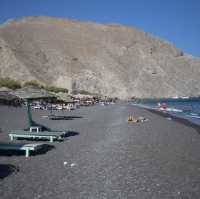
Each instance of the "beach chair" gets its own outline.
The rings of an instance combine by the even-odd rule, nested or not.
[[[49,142],[53,142],[55,140],[59,140],[59,141],[63,140],[63,138],[66,133],[67,132],[55,131],[41,131],[41,128],[36,126],[32,126],[29,131],[23,130],[15,130],[10,132],[9,135],[11,141],[12,141],[16,138],[33,139],[46,139],[51,141]]]
[[[2,150],[6,151],[4,150],[9,151],[7,150],[16,151],[25,151],[25,157],[29,157],[30,155],[30,151],[36,151],[42,148],[43,146],[43,144],[22,144],[14,143],[0,142],[0,151]]]

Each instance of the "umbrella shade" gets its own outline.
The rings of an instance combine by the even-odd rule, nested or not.
[[[44,99],[55,98],[55,95],[54,95],[47,91],[46,90],[37,88],[25,87],[26,88],[22,88],[12,92],[10,93],[22,99],[32,100],[37,99]]]
[[[85,99],[90,99],[94,97],[93,95],[88,95],[80,94],[76,94],[78,95],[73,95],[74,98]]]
[[[57,100],[58,100],[68,103],[73,103],[73,101],[70,96],[66,93],[64,93],[60,92],[56,94],[57,98]]]
[[[0,91],[0,100],[11,101],[18,99],[18,97],[17,97],[14,95],[13,95],[6,91]]]
[[[0,90],[0,104],[13,105],[15,106],[21,104],[18,102],[20,102],[19,98],[14,95],[13,95],[10,93],[12,90],[8,88],[4,87],[1,87]]]
[[[0,87],[0,92],[11,92],[12,90],[12,89],[5,87]]]
[[[55,98],[55,95],[53,95],[47,91],[43,89],[28,87],[24,87],[26,88],[19,89],[15,91],[11,92],[11,94],[12,94],[22,99],[28,100],[27,101],[27,113],[29,125],[30,128],[33,125],[32,114],[31,115],[30,101],[38,99],[46,99]]]

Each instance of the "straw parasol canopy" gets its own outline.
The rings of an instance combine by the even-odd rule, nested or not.
[[[30,101],[38,99],[49,99],[56,98],[55,95],[54,95],[43,89],[30,87],[26,87],[19,89],[15,91],[11,92],[11,94],[27,101],[27,113],[29,125],[29,127],[33,126],[34,122],[33,123],[32,117],[30,105]]]
[[[1,87],[0,90],[0,103],[3,104],[13,104],[13,105],[17,102],[19,98],[17,96],[13,95],[10,93],[12,90],[6,87]]]
[[[5,87],[0,87],[0,92],[11,92],[12,90],[12,89]]]
[[[60,92],[56,94],[57,98],[57,100],[59,100],[67,103],[71,103],[75,102],[71,99],[71,95],[70,97],[67,93],[64,93]]]
[[[81,94],[77,94],[72,96],[75,98],[84,99],[90,99],[95,97],[92,95]]]
[[[13,95],[8,93],[9,92],[1,91],[0,92],[0,100],[11,101],[15,101],[13,100],[19,99],[17,97]]]
[[[56,96],[49,92],[43,89],[38,88],[26,87],[24,88],[22,88],[15,91],[11,92],[11,94],[16,96],[22,99],[29,100],[39,99],[43,99],[56,98]]]

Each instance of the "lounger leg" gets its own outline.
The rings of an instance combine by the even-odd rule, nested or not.
[[[10,135],[10,140],[13,141],[14,139],[13,135]]]
[[[29,149],[26,149],[26,152],[25,157],[29,157],[30,153]]]
[[[53,142],[53,138],[54,137],[50,136],[50,142]]]

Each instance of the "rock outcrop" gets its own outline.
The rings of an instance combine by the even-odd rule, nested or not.
[[[24,81],[35,79],[45,84],[68,88],[69,89],[84,90],[95,93],[100,93],[104,95],[125,98],[133,96],[138,97],[162,97],[185,96],[193,96],[200,95],[200,59],[194,57],[190,55],[185,55],[182,51],[171,44],[142,31],[134,28],[116,24],[111,24],[107,25],[50,17],[27,17],[17,20],[12,20],[4,24],[0,25],[0,77],[9,77]]]

